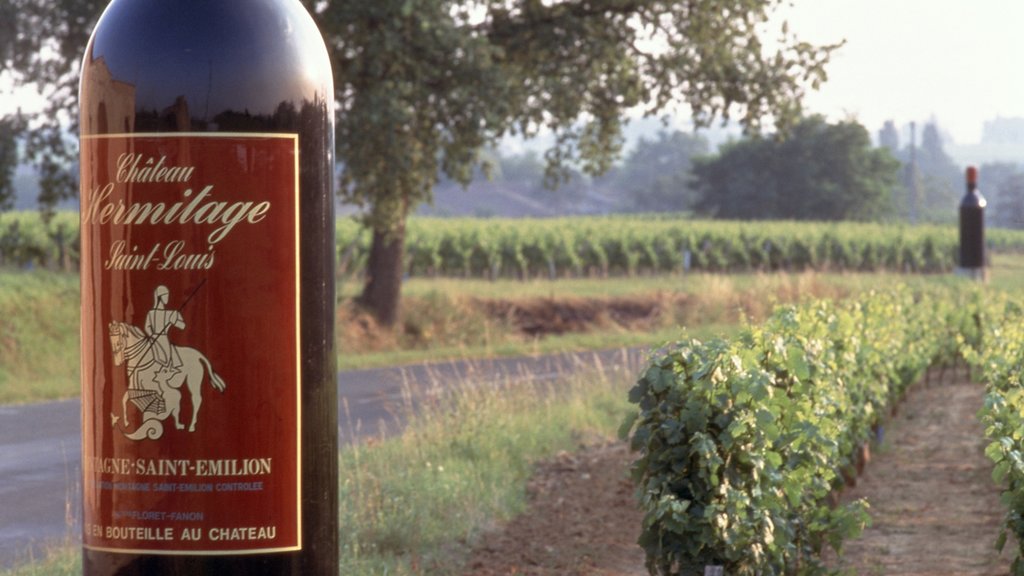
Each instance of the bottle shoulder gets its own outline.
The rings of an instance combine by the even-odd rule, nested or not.
[[[114,0],[102,14],[83,58],[81,92],[83,112],[92,100],[96,108],[99,93],[107,106],[133,109],[141,125],[158,118],[165,124],[187,120],[192,129],[225,121],[238,121],[247,116],[271,116],[283,106],[299,109],[303,103],[333,98],[333,81],[326,49],[315,23],[298,0],[247,0],[243,3],[230,0]]]
[[[961,200],[960,205],[963,208],[977,208],[984,209],[987,205],[987,201],[978,189],[969,189]]]

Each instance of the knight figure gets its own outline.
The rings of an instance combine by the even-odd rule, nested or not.
[[[166,309],[169,297],[169,289],[164,286],[158,286],[154,291],[154,306],[147,314],[145,324],[145,332],[153,340],[153,351],[154,359],[161,367],[155,378],[167,380],[180,372],[182,361],[177,348],[171,345],[168,335],[169,330],[173,327],[183,330],[186,326],[180,311]]]

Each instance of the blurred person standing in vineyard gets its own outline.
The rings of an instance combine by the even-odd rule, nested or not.
[[[758,131],[766,121],[785,129],[801,116],[801,97],[826,79],[824,67],[836,46],[814,46],[800,41],[784,27],[770,31],[767,20],[782,0],[707,0],[668,2],[656,0],[304,0],[326,39],[334,65],[338,121],[337,148],[343,201],[358,206],[373,239],[361,302],[386,326],[398,321],[406,220],[417,206],[432,199],[433,188],[442,173],[466,185],[483,162],[477,152],[506,135],[552,134],[555,142],[545,155],[547,183],[555,187],[574,168],[592,175],[606,171],[621,152],[623,115],[638,109],[649,115],[664,113],[673,105],[684,106],[696,126],[707,126],[717,118],[737,118],[748,131]],[[107,0],[6,0],[0,8],[0,85],[36,87],[46,102],[37,112],[0,117],[0,209],[12,193],[8,178],[18,159],[7,142],[23,138],[26,157],[41,174],[40,204],[47,208],[75,195],[78,67],[87,38]],[[218,113],[194,107],[193,115]]]

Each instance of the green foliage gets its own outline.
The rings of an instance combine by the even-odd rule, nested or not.
[[[43,218],[34,213],[12,213],[0,214],[0,268],[7,267],[28,268],[37,267],[70,271],[77,268],[79,259],[79,218],[77,213],[63,212],[49,218]]]
[[[70,541],[44,551],[44,558],[22,565],[4,569],[0,569],[0,576],[82,576],[81,547],[77,542],[72,544]]]
[[[589,275],[632,275],[653,273],[833,270],[932,273],[952,270],[958,248],[955,228],[901,227],[854,223],[738,222],[710,221],[647,215],[623,217],[575,217],[533,220],[413,218],[409,220],[405,270],[411,276],[505,277],[522,278],[542,277],[555,278]],[[339,251],[366,254],[370,246],[360,239],[357,224],[341,221],[338,234]],[[1016,234],[992,235],[1005,248],[1022,245]]]
[[[884,220],[891,217],[893,192],[898,183],[898,164],[885,150],[873,148],[866,130],[855,122],[826,123],[820,116],[803,120],[782,138],[753,137],[727,146],[718,156],[699,161],[694,169],[699,195],[695,208],[700,213],[727,219],[854,220],[869,221]]]
[[[939,296],[913,295],[904,290],[887,293],[873,293],[842,303],[823,302],[781,308],[762,326],[749,328],[735,340],[685,341],[669,345],[654,355],[629,395],[640,411],[625,427],[633,430],[631,444],[641,455],[632,467],[645,517],[640,542],[647,554],[648,569],[655,574],[701,574],[705,565],[723,565],[727,574],[825,574],[818,558],[825,545],[840,550],[843,541],[858,534],[868,520],[864,501],[836,508],[829,495],[843,483],[840,471],[851,465],[855,448],[866,441],[881,415],[930,364],[951,360],[942,342],[950,336],[932,329],[952,307]]]
[[[1014,535],[1018,545],[1012,569],[1014,575],[1024,574],[1024,384],[1021,373],[1021,366],[1024,361],[1024,308],[1019,301],[995,298],[990,300],[975,302],[966,325],[973,329],[970,334],[960,339],[966,358],[977,375],[986,383],[987,392],[983,408],[978,413],[990,443],[984,451],[994,465],[992,476],[994,481],[1003,487],[1002,501],[1007,508],[1004,525],[996,546],[1002,551],[1009,533]]]
[[[697,2],[594,0],[586,2],[519,0],[383,0],[360,2],[303,0],[322,32],[334,66],[337,109],[336,157],[342,166],[340,196],[360,208],[376,242],[363,300],[388,325],[397,319],[404,221],[419,204],[430,200],[441,173],[463,184],[472,178],[482,148],[507,135],[553,134],[555,143],[546,155],[548,181],[557,184],[574,165],[590,175],[605,172],[622,149],[621,119],[625,112],[642,105],[652,115],[674,102],[685,102],[697,126],[738,113],[742,125],[756,131],[769,116],[783,127],[798,117],[802,95],[825,80],[824,66],[834,46],[819,47],[800,41],[784,28],[771,49],[762,40],[771,11],[781,0],[704,0]],[[40,172],[44,206],[74,195],[74,146],[63,130],[76,119],[78,68],[83,46],[105,0],[14,0],[3,6],[4,35],[0,35],[0,72],[9,73],[16,85],[34,85],[46,88],[47,111],[33,118],[27,146]]]
[[[24,128],[19,118],[15,117],[0,117],[0,213],[10,209],[14,204],[16,193],[14,186],[14,176],[16,167],[18,163],[18,145],[16,137]]]
[[[645,516],[641,540],[652,574],[699,574],[704,565],[723,565],[729,574],[825,574],[818,557],[824,545],[838,549],[865,524],[865,510],[856,503],[846,508],[832,508],[828,494],[843,483],[839,472],[849,465],[854,448],[867,440],[879,418],[929,366],[947,364],[962,356],[987,386],[984,406],[978,413],[990,442],[985,451],[993,463],[992,478],[1004,488],[1002,499],[1008,510],[996,545],[1001,551],[1012,533],[1018,544],[1012,573],[1024,575],[1024,384],[1019,367],[1024,363],[1024,305],[1002,293],[960,287],[956,289],[931,289],[914,295],[905,290],[860,296],[844,303],[822,302],[778,309],[761,327],[750,327],[734,340],[688,341],[668,345],[652,357],[629,396],[639,409],[622,428],[640,455],[633,467]]]
[[[20,402],[73,396],[79,394],[80,346],[79,291],[77,277],[70,274],[47,272],[22,273],[0,270],[0,403]]]
[[[582,438],[611,438],[628,405],[624,399],[623,383],[627,381],[624,368],[614,371],[594,371],[560,379],[557,394],[541,392],[526,385],[505,386],[501,394],[475,381],[447,382],[449,392],[442,401],[413,405],[410,400],[392,408],[403,412],[407,425],[404,435],[342,448],[338,456],[342,473],[339,488],[340,574],[351,576],[458,574],[466,572],[462,554],[480,533],[523,510],[526,504],[526,483],[536,461],[579,448]],[[42,560],[8,570],[0,568],[0,576],[76,576],[81,574],[80,542],[69,542]]]

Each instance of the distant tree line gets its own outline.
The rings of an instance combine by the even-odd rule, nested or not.
[[[583,212],[689,212],[696,216],[726,219],[766,220],[770,219],[887,221],[917,223],[953,223],[957,217],[957,207],[964,191],[964,170],[944,150],[944,140],[937,121],[927,122],[904,143],[894,121],[886,122],[878,134],[878,146],[873,145],[867,129],[853,121],[830,123],[815,115],[799,121],[784,134],[753,135],[735,139],[714,152],[703,135],[669,130],[639,139],[623,159],[602,176],[590,179],[576,171],[556,194],[544,186],[544,160],[532,153],[503,157],[495,155],[497,178],[568,214],[596,195],[605,199],[605,204]],[[979,185],[988,202],[987,221],[990,226],[1024,229],[1024,165],[1006,161],[981,164]]]
[[[902,219],[914,222],[953,222],[957,217],[957,207],[964,192],[964,167],[956,164],[944,151],[942,138],[937,123],[933,121],[924,126],[919,146],[912,142],[901,146],[899,132],[893,122],[889,120],[879,132],[879,145],[889,150],[902,164],[901,184],[896,191],[896,208]],[[991,227],[1024,229],[1024,164],[1011,162],[990,162],[979,165],[979,188],[987,201],[986,222]],[[1019,143],[1024,130],[1024,119],[1002,119],[986,122],[982,143]]]
[[[832,124],[817,115],[803,119],[784,135],[753,136],[725,146],[717,156],[698,160],[693,171],[696,193],[694,208],[697,214],[721,218],[753,220],[772,219],[882,221],[892,216],[894,188],[899,184],[899,164],[887,151],[873,147],[868,131],[858,123],[846,121]]]
[[[1018,229],[1024,229],[1024,171],[1020,165],[1008,162],[982,164],[979,169],[979,188],[989,204],[986,210],[986,222],[991,226]]]
[[[900,164],[887,150],[874,147],[866,128],[854,122],[829,123],[817,115],[800,121],[784,134],[752,135],[728,143],[714,153],[703,135],[674,131],[661,131],[652,137],[641,137],[621,161],[600,177],[589,179],[576,171],[556,194],[545,187],[545,161],[533,153],[505,157],[495,154],[492,159],[497,169],[491,177],[539,201],[556,204],[569,214],[589,197],[599,196],[605,200],[603,212],[691,213],[697,216],[726,219],[767,220],[771,219],[880,221],[894,218],[897,192],[901,185]]]
[[[692,169],[695,159],[708,155],[711,147],[702,135],[676,130],[661,130],[654,134],[640,137],[619,162],[611,166],[603,175],[591,176],[571,167],[562,171],[556,190],[544,156],[532,150],[505,155],[496,150],[486,151],[486,160],[492,168],[490,173],[475,179],[467,193],[491,194],[497,187],[542,205],[552,214],[587,214],[665,212],[682,213],[692,210],[695,197]],[[441,180],[440,187],[455,187],[459,183]],[[472,214],[478,216],[502,215],[497,212]],[[442,210],[429,211],[444,214]]]

